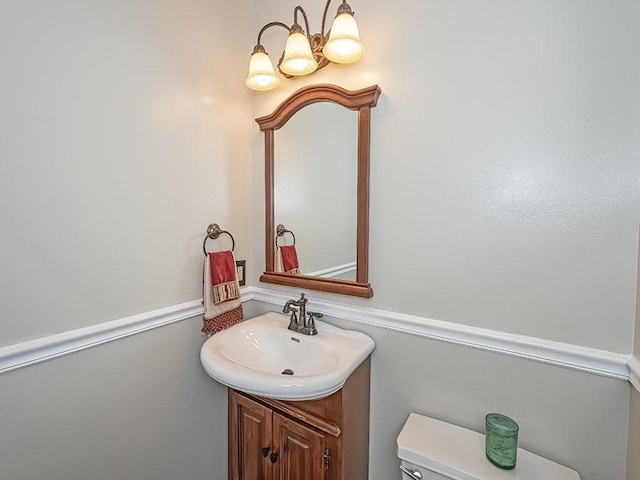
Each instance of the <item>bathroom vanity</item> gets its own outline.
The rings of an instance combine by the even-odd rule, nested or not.
[[[300,401],[286,401],[252,395],[228,388],[229,429],[229,480],[287,480],[302,479],[325,480],[364,480],[368,479],[370,356],[354,371],[340,390],[323,399]]]
[[[211,377],[228,387],[229,480],[368,480],[370,368],[370,355],[375,347],[374,340],[360,332],[342,329],[322,321],[315,322],[315,334],[304,334],[305,328],[290,330],[297,317],[271,312],[246,320],[214,335],[202,345],[201,360],[204,369]],[[297,302],[291,301],[286,305],[298,305],[297,313],[304,314],[305,296]],[[306,312],[308,326],[317,314]]]

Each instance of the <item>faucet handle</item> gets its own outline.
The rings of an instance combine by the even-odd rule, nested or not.
[[[308,318],[306,329],[308,333],[306,334],[311,335],[317,335],[318,333],[317,329],[315,325],[315,318],[322,318],[323,314],[316,312],[307,312]]]
[[[286,313],[290,313],[290,322],[288,328],[290,330],[297,330],[298,324],[297,311],[298,310],[292,307],[289,307],[288,312]]]

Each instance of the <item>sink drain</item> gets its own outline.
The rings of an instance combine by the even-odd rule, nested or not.
[[[290,369],[286,369],[281,372],[282,375],[292,375],[295,373]]]

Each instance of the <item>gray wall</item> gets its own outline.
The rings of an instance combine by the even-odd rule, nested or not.
[[[355,89],[378,83],[384,93],[372,113],[370,235],[370,280],[375,294],[371,300],[314,294],[321,298],[627,354],[632,352],[637,279],[640,155],[640,91],[639,29],[640,3],[633,0],[574,0],[476,1],[414,0],[399,8],[392,1],[352,1],[367,54],[356,67],[329,66],[308,78],[284,81],[274,93],[254,95],[254,118],[269,113],[288,95],[306,84],[328,82]],[[373,361],[372,464],[373,479],[391,475],[393,440],[409,410],[428,412],[459,424],[479,427],[483,412],[500,409],[512,413],[522,422],[525,446],[577,469],[585,480],[624,479],[630,392],[628,384],[439,344],[384,331],[371,332],[379,342]],[[297,1],[265,0],[254,4],[254,23],[259,26],[274,19],[289,18]],[[263,208],[263,140],[254,125],[254,211]],[[254,216],[254,284],[258,284],[258,268],[264,264],[264,247],[258,239],[265,226],[261,215]],[[275,35],[265,38],[265,49],[277,58],[283,39]],[[509,394],[499,382],[487,378],[486,372],[499,372],[509,379]],[[310,7],[312,32],[320,30],[320,12]],[[487,390],[479,378],[496,388]],[[417,381],[419,394],[410,395]]]
[[[640,457],[637,452],[640,452],[640,392],[633,387],[631,390],[631,403],[629,425],[628,450],[627,463],[627,473],[626,480],[640,480]],[[640,360],[640,307],[637,303],[636,310],[635,338],[634,351],[635,358]],[[639,254],[638,265],[638,275],[640,279],[640,256]],[[640,299],[640,281],[638,284],[638,299]]]
[[[254,117],[268,114],[290,93],[309,83],[331,82],[352,89],[378,83],[384,92],[372,115],[370,278],[375,296],[370,300],[347,300],[376,308],[626,353],[631,351],[635,305],[639,199],[640,110],[637,84],[640,68],[636,47],[640,42],[640,32],[635,21],[640,15],[640,3],[634,0],[572,0],[478,1],[415,0],[399,6],[385,0],[352,1],[367,53],[356,67],[329,66],[310,77],[282,82],[278,90],[254,96]],[[261,26],[272,19],[289,19],[297,0],[263,0],[254,4],[254,23]],[[261,132],[254,125],[254,211],[263,209],[263,144]],[[262,215],[254,216],[256,269],[264,263],[264,247],[258,239],[263,228]],[[275,33],[264,37],[266,50],[277,58],[285,40]],[[312,31],[320,30],[320,8],[310,6]]]
[[[250,188],[250,147],[251,97],[242,83],[246,66],[234,59],[248,56],[252,46],[251,1],[193,0],[180,1],[25,0],[0,2],[0,60],[3,72],[0,82],[0,219],[0,347],[194,300],[201,296],[202,242],[207,225],[215,221],[235,234],[238,256],[250,261],[251,207],[246,193]],[[0,477],[7,480],[164,479],[226,479],[226,391],[203,373],[198,357],[201,319],[194,319],[0,376]]]
[[[636,314],[635,319],[635,336],[634,347],[633,351],[636,358],[640,359],[640,281],[638,281],[637,286]],[[640,279],[640,247],[639,245],[638,266],[638,279]],[[640,244],[640,238],[639,241]]]
[[[155,479],[225,480],[227,460],[226,419],[226,390],[207,376],[201,367],[198,353],[204,337],[198,332],[202,319],[197,317],[185,321],[0,376],[0,453],[1,477],[6,480],[111,480],[116,479],[149,480]]]
[[[0,239],[0,317],[0,346],[120,318],[191,300],[201,297],[202,241],[208,225],[215,221],[236,236],[238,257],[246,258],[250,252],[250,205],[246,195],[250,185],[250,146],[251,98],[241,81],[246,67],[234,59],[247,56],[251,48],[250,1],[192,0],[181,2],[142,0],[107,2],[99,0],[61,0],[54,2],[27,0],[0,2],[0,59],[4,70],[0,91],[0,215],[4,232]]]
[[[640,452],[640,392],[632,388],[629,429],[628,450],[626,480],[640,480],[640,457],[637,452]]]
[[[331,81],[351,89],[378,82],[385,93],[373,114],[371,226],[371,279],[376,294],[372,300],[338,299],[389,310],[630,353],[635,303],[638,206],[638,57],[638,2],[622,0],[606,5],[596,0],[459,3],[415,0],[405,5],[400,23],[396,5],[378,0],[354,4],[368,53],[357,68],[329,67],[310,78],[284,83],[276,93],[251,96],[242,84],[255,33],[254,25],[290,18],[295,2],[194,0],[180,2],[63,0],[51,4],[30,0],[0,5],[0,56],[3,66],[0,118],[0,217],[4,220],[0,248],[0,347],[199,298],[202,239],[206,226],[214,221],[235,234],[238,258],[247,258],[250,283],[256,284],[263,261],[262,139],[250,118],[267,113],[292,91],[308,83]],[[9,479],[155,478],[223,479],[226,475],[226,402],[223,389],[202,373],[197,357],[201,339],[196,318],[0,377],[0,464]],[[487,410],[505,411],[521,422],[523,446],[577,469],[584,480],[623,479],[630,388],[624,383],[371,328],[348,326],[368,332],[377,342],[372,375],[372,479],[398,478],[393,442],[408,412],[417,411],[477,429]],[[265,35],[266,49],[277,56],[279,36]],[[632,434],[637,431],[637,400],[634,395]],[[313,10],[312,25],[319,30],[319,11]],[[402,234],[388,235],[390,224]]]
[[[484,432],[484,415],[493,411],[504,413],[515,419],[520,425],[519,444],[524,448],[577,470],[583,480],[622,480],[625,475],[627,424],[629,409],[629,384],[625,382],[506,356],[335,319],[328,320],[339,327],[365,332],[375,340],[376,347],[372,355],[369,478],[373,480],[400,479],[394,441],[411,411],[431,416],[478,431]],[[257,305],[255,312],[278,311],[277,307],[252,301]]]

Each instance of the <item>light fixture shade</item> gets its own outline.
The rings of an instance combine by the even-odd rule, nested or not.
[[[245,84],[249,89],[260,91],[270,90],[275,88],[280,84],[280,80],[276,75],[272,62],[266,52],[258,50],[253,53],[250,60],[249,71]]]
[[[352,14],[348,13],[339,13],[334,20],[330,32],[329,38],[326,44],[323,48],[323,53],[326,58],[332,62],[344,64],[354,62],[360,59],[364,54],[365,50],[360,40],[357,24]]]
[[[299,32],[291,32],[286,43],[283,59],[280,66],[281,71],[289,75],[296,76],[309,74],[313,72],[317,69],[318,65],[312,54],[309,42],[304,34]]]

